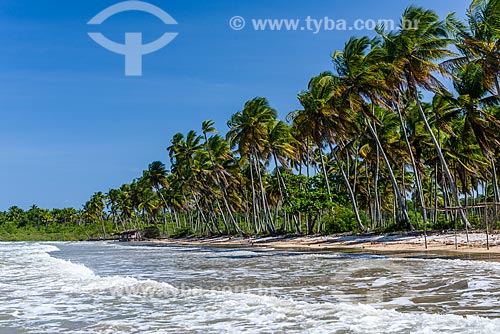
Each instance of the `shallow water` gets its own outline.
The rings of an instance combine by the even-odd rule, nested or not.
[[[382,333],[500,333],[500,263],[480,261],[410,258],[341,252],[305,253],[267,249],[223,249],[131,246],[126,244],[101,243],[0,243],[0,333]]]

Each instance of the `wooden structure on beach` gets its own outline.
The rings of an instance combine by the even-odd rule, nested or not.
[[[130,230],[118,232],[117,232],[113,234],[119,237],[119,241],[122,242],[138,241],[142,239],[142,237],[139,229],[133,229],[135,230]]]

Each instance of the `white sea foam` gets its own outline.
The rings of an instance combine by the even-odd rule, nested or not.
[[[451,314],[431,314],[420,312],[399,312],[391,308],[399,306],[414,307],[408,296],[395,297],[391,303],[357,304],[346,301],[339,303],[324,299],[320,302],[311,298],[304,300],[285,298],[266,294],[269,290],[287,297],[286,290],[271,287],[237,291],[233,284],[230,289],[189,288],[156,280],[122,276],[101,276],[85,265],[51,256],[50,252],[59,251],[58,247],[48,244],[0,244],[0,263],[5,274],[0,290],[10,291],[8,295],[0,296],[0,328],[19,328],[18,332],[37,333],[41,331],[48,333],[70,332],[75,333],[124,333],[141,332],[174,333],[273,333],[414,333],[419,334],[442,333],[470,333],[497,334],[500,330],[500,319],[492,319],[475,316],[464,317]],[[399,275],[404,275],[406,268],[410,268],[419,263],[444,272],[453,268],[464,268],[464,262],[427,260],[423,263],[407,260],[377,261],[372,269],[380,268],[385,264]],[[383,289],[399,285],[399,278],[369,276],[376,271],[359,278],[363,286]],[[202,261],[227,262],[226,256],[242,256],[259,254],[259,252],[237,250],[224,252],[219,251],[198,254]],[[482,281],[469,285],[469,290],[480,291],[492,289],[494,278],[485,277]],[[356,272],[362,269],[369,269],[370,259],[348,260],[350,272]],[[493,271],[497,267],[471,261],[465,266],[473,275],[476,270]],[[308,254],[307,260],[319,256],[321,260],[323,254]],[[496,305],[492,299],[489,304],[484,300],[476,305]],[[9,315],[15,320],[2,320],[1,314]],[[63,323],[71,323],[74,328],[69,330],[63,327]],[[321,290],[329,287],[317,284],[312,287]],[[181,250],[176,256],[189,260]],[[337,254],[325,254],[327,258],[337,259]],[[278,261],[262,257],[260,261]],[[297,257],[290,257],[291,263],[296,263]],[[216,258],[207,259],[208,253]],[[430,270],[422,276],[433,274]],[[13,286],[18,294],[11,292]],[[309,261],[304,261],[304,266],[309,265]],[[302,291],[296,286],[296,293]],[[335,261],[325,261],[329,265]],[[421,277],[411,277],[415,280]]]
[[[304,253],[296,255],[297,260],[298,259],[337,259],[343,256],[341,255],[343,254],[333,253]]]
[[[333,333],[339,331],[347,331],[351,333],[414,333],[418,334],[437,333],[471,333],[497,334],[500,327],[500,320],[494,320],[473,316],[464,317],[453,315],[426,314],[420,313],[403,313],[392,310],[378,309],[372,306],[360,304],[356,305],[343,303],[309,303],[252,294],[230,294],[216,295],[208,293],[208,297],[213,298],[219,302],[218,307],[209,311],[203,307],[190,313],[177,315],[173,320],[185,323],[189,323],[191,328],[201,328],[206,323],[216,323],[224,319],[235,319],[224,324],[221,330],[243,333],[259,332],[258,328],[265,332],[281,331],[286,332],[296,332]]]
[[[38,253],[36,254],[44,253],[48,253],[55,252],[61,250],[56,246],[51,244],[29,243],[22,244],[23,246],[19,246],[22,245],[18,243],[0,243],[0,253],[10,254],[18,256],[24,254],[29,254]]]
[[[371,284],[372,287],[379,287],[386,286],[392,284],[397,283],[397,280],[395,279],[387,278],[383,277],[381,278],[375,279]]]
[[[243,257],[256,256],[263,255],[263,253],[256,252],[247,250],[232,250],[230,251],[219,251],[214,253],[210,253],[210,257]]]

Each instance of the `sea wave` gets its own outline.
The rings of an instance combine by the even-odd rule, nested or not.
[[[374,333],[413,333],[418,334],[441,333],[470,333],[497,334],[500,327],[500,320],[484,318],[476,316],[464,316],[440,314],[412,313],[404,313],[389,309],[379,309],[371,305],[361,304],[333,303],[312,303],[281,298],[273,296],[265,296],[247,293],[217,293],[205,291],[207,297],[211,299],[215,307],[208,312],[206,308],[201,308],[192,312],[175,316],[172,320],[176,322],[189,323],[191,328],[201,328],[203,323],[222,323],[222,319],[234,319],[225,323],[225,328],[217,328],[223,331],[227,331],[243,333],[263,332],[303,332],[326,333],[344,332],[369,334]]]
[[[40,253],[49,253],[59,251],[61,250],[58,247],[52,244],[38,243],[24,243],[0,242],[0,253],[9,253],[19,255],[23,254]]]
[[[248,287],[242,290],[232,286],[225,289],[210,289],[175,285],[155,280],[148,280],[122,276],[101,277],[85,265],[54,257],[50,253],[57,251],[58,247],[48,244],[40,244],[8,245],[0,244],[0,254],[7,255],[14,250],[16,257],[3,257],[15,264],[20,273],[25,271],[34,277],[45,277],[46,282],[52,281],[54,286],[44,288],[58,293],[59,303],[71,300],[76,301],[83,296],[84,300],[90,295],[98,308],[104,306],[109,298],[113,298],[113,305],[129,305],[128,296],[138,297],[134,306],[144,308],[141,314],[147,314],[150,298],[155,298],[154,306],[159,318],[147,320],[150,329],[161,324],[167,327],[182,323],[186,330],[177,332],[192,332],[215,333],[225,332],[256,333],[280,332],[289,333],[332,333],[336,332],[369,334],[374,333],[414,333],[418,334],[441,333],[469,333],[498,334],[500,327],[500,319],[490,319],[472,315],[464,316],[449,314],[432,314],[420,312],[401,312],[378,305],[327,302],[303,301],[270,294],[267,289],[259,287]],[[33,313],[30,317],[46,317],[49,310],[54,318],[58,311],[54,305],[50,306],[50,300],[43,300],[45,293],[40,293],[38,304],[44,305],[43,312],[30,306]],[[24,286],[24,290],[37,289],[36,281],[30,280],[31,287]],[[376,284],[383,286],[391,282],[379,278]],[[16,311],[21,322],[27,315]],[[168,310],[170,316],[164,317],[160,310]],[[74,315],[69,311],[64,316],[70,319]],[[452,265],[462,266],[464,262],[457,262]],[[113,332],[121,332],[117,326]],[[87,312],[95,312],[90,307]],[[102,310],[111,314],[112,310]],[[114,312],[122,312],[118,309]]]

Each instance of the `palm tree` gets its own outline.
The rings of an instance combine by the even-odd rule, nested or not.
[[[345,46],[344,50],[340,52],[336,52],[333,58],[335,69],[340,77],[340,93],[338,97],[342,102],[344,108],[350,109],[363,115],[369,130],[380,152],[388,170],[396,198],[397,198],[405,221],[409,229],[414,230],[407,212],[406,200],[400,190],[388,157],[386,152],[380,141],[379,137],[371,123],[372,121],[379,122],[373,114],[376,105],[385,105],[384,101],[389,95],[389,88],[386,83],[380,65],[383,58],[383,54],[382,50],[379,46],[379,41],[375,39],[371,40],[366,37],[360,38],[351,38]],[[372,113],[369,112],[370,107],[369,102],[371,105]]]
[[[286,194],[286,185],[282,177],[281,173],[280,164],[286,172],[290,171],[290,167],[288,161],[296,159],[297,154],[294,149],[295,148],[294,144],[295,138],[291,135],[290,128],[286,123],[280,120],[276,120],[267,125],[269,133],[268,135],[269,141],[266,159],[268,162],[272,159],[274,163],[279,187],[280,190],[283,185],[283,190]]]
[[[425,248],[427,248],[427,230],[428,220],[421,177],[420,160],[416,158],[410,140],[408,133],[408,123],[405,119],[404,108],[408,103],[407,92],[405,90],[403,77],[400,75],[404,62],[393,59],[394,49],[398,45],[393,42],[393,36],[387,35],[381,28],[377,30],[383,41],[381,46],[383,54],[382,68],[386,83],[392,93],[389,97],[388,108],[393,109],[397,112],[399,120],[403,138],[406,144],[413,171],[414,183],[417,189],[417,198],[419,202],[422,218],[424,222],[424,238]]]
[[[500,101],[496,96],[489,96],[489,91],[485,85],[484,74],[480,65],[476,61],[465,65],[455,70],[455,75],[454,86],[459,96],[454,101],[454,105],[465,115],[463,134],[463,138],[464,142],[470,142],[471,138],[466,138],[465,135],[473,137],[491,167],[491,173],[493,177],[493,186],[495,201],[496,203],[499,198],[496,176],[495,158],[494,153],[495,147],[500,147],[500,142],[496,139],[497,135],[500,130],[500,122],[495,116],[490,113],[492,107],[497,106]],[[474,162],[479,162],[480,158],[476,158]],[[472,153],[467,156],[470,158],[474,156]]]
[[[167,179],[168,174],[164,164],[159,161],[155,161],[148,165],[148,169],[144,172],[143,176],[146,182],[153,188],[158,192],[162,188],[168,188],[168,177]],[[162,198],[163,202],[166,201]],[[161,194],[160,195],[161,198]]]
[[[496,0],[473,0],[467,12],[467,25],[457,19],[453,14],[449,15],[447,19],[448,26],[455,39],[455,44],[462,55],[444,63],[449,68],[454,69],[458,68],[467,63],[474,63],[481,69],[483,84],[486,90],[500,99],[500,86],[499,81],[500,55],[500,1]]]
[[[329,104],[335,93],[336,85],[335,78],[328,72],[324,72],[310,80],[307,90],[297,96],[304,110],[297,110],[290,115],[293,120],[294,126],[302,135],[312,140],[318,149],[320,157],[320,162],[328,193],[331,200],[331,189],[324,160],[323,152],[326,140],[331,137],[330,132],[336,128],[335,119],[333,116],[333,111]]]
[[[404,11],[402,22],[419,22],[415,29],[405,29],[402,23],[397,33],[388,34],[385,38],[386,43],[391,44],[392,56],[390,61],[399,64],[396,74],[400,76],[405,87],[407,87],[411,97],[415,101],[426,130],[430,136],[457,206],[460,206],[460,199],[456,185],[439,143],[431,127],[421,102],[418,87],[431,91],[445,91],[445,88],[435,75],[436,73],[446,75],[446,71],[435,62],[455,54],[447,48],[450,42],[445,22],[440,20],[437,14],[433,11],[411,6]],[[465,210],[459,210],[460,216],[465,225],[470,226]]]
[[[84,206],[84,211],[87,217],[94,222],[100,222],[102,229],[104,238],[107,237],[104,219],[104,209],[105,203],[104,205],[105,197],[102,192],[95,192],[91,198]]]
[[[147,178],[142,177],[135,182],[133,189],[136,193],[135,195],[137,200],[136,205],[138,211],[143,213],[143,219],[148,223],[152,221],[154,225],[158,228],[157,215],[161,208],[160,199],[157,192],[153,191],[153,190],[150,186],[151,179],[150,181],[149,174]]]
[[[200,204],[201,192],[208,190],[203,187],[202,176],[210,171],[210,166],[207,152],[203,150],[202,137],[198,135],[195,131],[189,131],[185,138],[180,132],[174,136],[171,142],[172,144],[168,149],[170,156],[172,167],[172,173],[176,175],[184,195],[190,197],[194,203],[200,217],[204,221],[206,226],[210,223]],[[188,202],[187,197],[184,202]],[[189,216],[192,213],[188,211]]]
[[[256,219],[257,213],[257,202],[255,188],[254,173],[257,174],[258,181],[260,186],[260,192],[264,214],[266,224],[269,232],[274,234],[276,230],[267,204],[265,191],[261,173],[262,169],[260,163],[261,159],[265,156],[265,152],[268,151],[269,139],[268,125],[277,119],[277,111],[271,107],[265,98],[258,97],[247,102],[243,110],[232,115],[228,123],[229,130],[227,137],[231,147],[236,147],[242,159],[248,160],[251,174],[252,200],[254,219]]]
[[[221,136],[216,135],[209,138],[208,134],[217,132],[213,121],[207,120],[202,123],[202,131],[204,135],[205,143],[205,149],[208,154],[212,167],[215,178],[215,183],[220,193],[226,210],[230,219],[230,221],[235,231],[240,235],[242,232],[238,225],[234,216],[233,211],[229,203],[226,188],[228,184],[227,179],[228,175],[222,164],[233,158],[226,141]],[[225,215],[222,213],[223,222],[227,225]],[[217,196],[215,196],[219,208],[220,206]],[[224,186],[222,180],[225,180]],[[226,230],[229,234],[229,229]]]
[[[500,99],[499,69],[500,65],[500,22],[500,1],[496,0],[475,0],[471,4],[467,13],[467,24],[456,19],[455,15],[449,15],[447,21],[449,28],[455,39],[455,44],[462,55],[444,63],[445,66],[452,71],[460,70],[461,68],[475,66],[475,72],[481,71],[482,89],[486,90],[496,97]],[[496,203],[500,198],[498,187],[496,168],[496,158],[490,154],[491,150],[480,143],[481,147],[483,151],[491,162],[495,200]],[[476,137],[481,137],[480,133],[476,133]]]
[[[340,129],[345,129],[349,128],[349,131],[355,131],[355,121],[348,109],[332,108],[332,99],[338,94],[339,84],[339,79],[329,72],[325,72],[311,79],[307,90],[299,94],[298,98],[303,107],[303,110],[297,110],[291,114],[294,126],[299,133],[313,141],[318,149],[322,170],[330,200],[332,200],[332,194],[324,156],[323,151],[326,142],[330,145],[335,136],[342,138],[345,134],[338,131]],[[348,191],[357,223],[360,230],[365,230],[364,226],[359,215],[356,197],[341,163],[331,146],[332,153],[340,169]]]
[[[117,223],[120,207],[119,199],[120,195],[120,190],[114,189],[110,189],[108,193],[106,194],[105,199],[107,208],[111,215],[115,226],[116,231],[118,231],[119,230],[118,225],[118,221]],[[124,230],[123,222],[122,226]]]
[[[167,225],[166,216],[166,210],[168,206],[167,202],[160,190],[169,186],[168,179],[168,174],[165,165],[159,161],[155,161],[148,165],[148,169],[144,171],[142,177],[145,183],[150,187],[155,190],[157,194],[161,200],[163,204],[162,208],[164,220],[164,227],[168,226]]]

